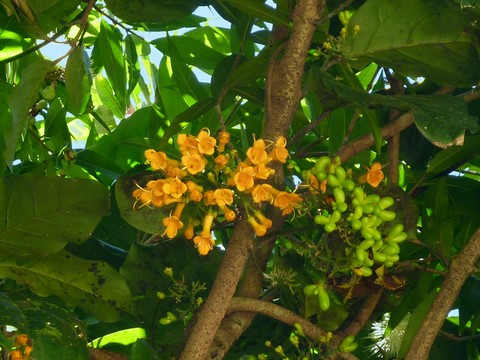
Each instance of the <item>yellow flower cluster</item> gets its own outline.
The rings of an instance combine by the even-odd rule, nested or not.
[[[276,171],[268,165],[272,160],[285,163],[288,156],[285,137],[279,137],[275,143],[268,143],[258,138],[247,151],[244,161],[237,161],[237,151],[226,148],[230,141],[230,134],[225,131],[219,131],[217,138],[213,137],[207,129],[202,129],[197,136],[179,134],[177,141],[181,155],[180,160],[171,159],[163,152],[151,149],[145,150],[145,156],[152,169],[159,173],[159,178],[148,182],[144,187],[138,186],[132,194],[135,199],[135,209],[147,206],[161,207],[176,204],[174,209],[162,221],[165,228],[163,235],[174,239],[181,229],[186,239],[192,239],[201,256],[213,249],[214,241],[211,233],[213,221],[220,215],[227,221],[235,221],[236,211],[239,207],[244,207],[248,215],[247,219],[255,231],[256,236],[264,236],[272,225],[272,221],[264,216],[260,210],[253,210],[252,203],[268,202],[282,210],[283,215],[291,214],[301,204],[302,199],[298,194],[279,190],[264,182]],[[182,216],[183,210],[190,204],[195,204],[195,216]],[[202,223],[201,234],[195,235],[195,225]],[[188,218],[186,227],[182,218]]]

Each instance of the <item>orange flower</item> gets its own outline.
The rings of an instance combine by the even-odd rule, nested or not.
[[[158,152],[152,149],[149,149],[144,152],[145,157],[152,168],[152,169],[156,171],[159,170],[165,170],[165,169],[167,165],[167,157],[165,153],[163,152]]]
[[[366,180],[371,186],[375,188],[379,186],[380,182],[384,179],[384,175],[382,169],[382,164],[378,162],[374,162],[370,168],[371,169],[367,169]]]
[[[218,152],[220,153],[224,151],[225,150],[225,146],[230,140],[230,135],[228,132],[224,131],[220,131],[218,135],[218,143],[219,141],[218,148]]]
[[[228,160],[226,156],[224,154],[220,154],[214,159],[215,165],[216,163],[216,168],[217,170],[221,170],[228,164]]]
[[[183,154],[190,153],[190,154],[194,154],[198,153],[198,144],[197,140],[194,136],[190,135],[183,134],[179,134],[177,138],[177,142],[180,148],[180,152]]]
[[[251,166],[247,166],[243,164],[239,164],[239,166],[235,175],[234,176],[234,181],[236,186],[239,191],[244,191],[253,187],[254,185],[254,181],[255,171],[253,167]]]
[[[211,213],[207,213],[203,220],[203,226],[202,233],[198,236],[194,237],[193,239],[195,246],[198,250],[200,255],[206,255],[209,251],[213,249],[214,241],[211,236],[211,227],[216,214]]]
[[[264,215],[261,211],[257,211],[255,212],[255,216],[260,222],[260,223],[268,229],[272,227],[272,220],[271,220],[264,216]]]
[[[206,205],[217,205],[213,190],[209,190],[203,194],[203,199]]]
[[[203,193],[197,189],[195,189],[190,192],[190,196],[189,196],[192,201],[197,202],[197,203],[201,201],[203,197]]]
[[[184,235],[186,239],[190,240],[193,239],[194,235],[194,225],[193,221],[189,221],[187,226],[185,230],[184,231],[183,235]]]
[[[254,202],[258,203],[263,201],[267,201],[271,203],[273,203],[274,199],[274,195],[271,192],[276,190],[271,185],[267,184],[262,184],[255,186],[255,187],[252,192],[252,197]]]
[[[255,165],[268,162],[268,155],[265,149],[266,146],[264,140],[260,139],[254,142],[253,146],[248,149],[247,152],[247,156],[250,161]]]
[[[267,179],[273,174],[275,173],[275,170],[266,166],[264,163],[261,163],[256,166],[255,167],[255,178],[262,179],[266,180]]]
[[[220,207],[224,214],[226,220],[230,222],[236,219],[236,215],[235,211],[231,209],[226,206],[222,207]]]
[[[152,199],[151,198],[151,191],[140,187],[136,189],[135,189],[132,194],[136,201],[135,200],[134,209],[138,208],[136,206],[136,205],[139,200],[142,204],[139,208],[140,208],[151,203]]]
[[[165,194],[169,195],[174,198],[180,198],[187,190],[187,186],[182,181],[177,178],[174,178],[169,181],[164,183],[162,189]]]
[[[274,202],[273,205],[281,209],[282,211],[282,215],[287,215],[293,212],[295,207],[299,207],[299,205],[303,200],[298,194],[281,191],[276,197]]]
[[[216,143],[216,139],[213,137],[211,137],[209,132],[204,130],[201,130],[199,134],[197,136],[198,145],[198,149],[199,153],[203,154],[212,155],[214,152]]]
[[[199,154],[190,154],[190,153],[182,156],[181,160],[183,165],[185,166],[187,170],[190,174],[194,175],[204,170],[206,163],[207,165],[207,160],[204,158]]]
[[[269,153],[269,157],[273,160],[277,160],[283,163],[285,163],[287,158],[289,155],[288,151],[286,148],[287,141],[284,136],[280,136],[276,141],[274,149]]]
[[[266,226],[258,223],[254,217],[248,217],[247,220],[254,230],[256,235],[260,237],[265,235],[266,234],[268,229],[267,228]]]
[[[170,215],[169,217],[165,217],[163,220],[163,225],[167,227],[166,228],[165,232],[161,235],[167,235],[168,238],[172,239],[176,237],[179,229],[183,228],[183,223],[178,217],[174,215]]]
[[[216,189],[213,193],[213,198],[214,198],[217,205],[221,208],[227,205],[232,205],[233,201],[233,193],[231,189],[227,189],[221,188],[223,189]]]

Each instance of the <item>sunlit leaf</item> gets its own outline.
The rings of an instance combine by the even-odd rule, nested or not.
[[[267,5],[263,1],[253,0],[224,0],[225,3],[230,4],[242,12],[248,15],[265,21],[277,25],[281,25],[288,26],[289,24],[287,17],[279,11],[274,9]],[[220,3],[222,1],[217,1]]]
[[[90,70],[90,60],[83,47],[79,46],[72,52],[68,58],[65,70],[65,84],[70,102],[70,108],[69,110],[75,113],[83,113],[85,110],[90,98],[90,91],[92,83],[92,78]]]

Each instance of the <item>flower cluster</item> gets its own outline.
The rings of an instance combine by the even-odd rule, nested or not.
[[[247,220],[254,230],[257,236],[264,236],[272,225],[272,221],[264,215],[256,204],[267,202],[280,209],[283,215],[291,214],[302,203],[302,198],[294,192],[281,191],[265,182],[276,171],[268,165],[274,160],[285,164],[288,154],[285,137],[280,137],[274,142],[267,142],[262,139],[256,139],[246,153],[246,157],[242,162],[238,157],[238,152],[230,147],[230,133],[221,130],[215,139],[207,129],[202,129],[197,136],[182,134],[178,135],[177,142],[181,155],[179,160],[171,159],[163,152],[151,149],[145,150],[145,156],[152,169],[158,173],[158,179],[149,181],[145,186],[138,186],[132,194],[135,199],[134,208],[174,206],[169,214],[162,221],[165,228],[163,235],[175,239],[181,230],[185,238],[192,239],[200,254],[205,256],[212,249],[215,242],[212,236],[212,225],[219,216],[230,222],[235,220],[238,208],[244,208],[247,214]],[[201,231],[196,235],[196,226],[202,224]]]

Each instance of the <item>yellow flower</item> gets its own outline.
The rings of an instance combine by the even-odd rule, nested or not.
[[[134,209],[137,209],[136,205],[139,200],[143,204],[138,208],[140,208],[151,203],[151,192],[150,190],[139,187],[140,188],[135,189],[132,194],[135,199]]]
[[[179,229],[183,228],[183,223],[178,217],[174,215],[170,215],[170,216],[163,219],[163,225],[167,227],[163,235],[167,235],[167,237],[171,239],[176,237]]]
[[[194,154],[198,153],[198,145],[197,141],[195,137],[191,135],[181,134],[179,134],[177,138],[177,142],[180,148],[180,152],[183,154]]]
[[[216,140],[214,137],[211,137],[209,132],[204,130],[201,130],[199,134],[197,136],[198,145],[198,149],[199,153],[204,154],[211,155],[213,154],[215,150]]]
[[[164,183],[162,189],[165,194],[169,195],[174,198],[180,198],[187,190],[187,185],[177,178],[174,178]]]
[[[213,190],[207,190],[203,195],[203,199],[205,204],[208,205],[217,205]]]
[[[227,158],[224,154],[219,154],[214,160],[216,169],[218,170],[222,170],[228,163],[228,159]]]
[[[190,240],[193,239],[194,235],[194,225],[193,221],[189,221],[186,228],[183,233],[186,239]]]
[[[280,136],[276,141],[274,149],[269,153],[269,157],[273,160],[277,160],[283,163],[285,163],[287,158],[289,155],[288,151],[286,148],[287,141],[284,136]]]
[[[152,149],[149,149],[144,152],[145,157],[152,168],[152,169],[156,171],[159,170],[165,170],[165,169],[167,165],[167,157],[165,153],[163,152],[158,152]]]
[[[266,146],[264,140],[260,139],[254,142],[253,146],[248,149],[247,152],[247,156],[250,161],[255,165],[268,162],[268,155],[265,149]]]
[[[230,222],[236,219],[236,215],[235,211],[231,209],[226,206],[222,206],[224,207],[220,207],[224,214],[226,220]]]
[[[193,240],[198,251],[200,255],[205,255],[213,249],[214,241],[211,236],[211,227],[216,214],[211,213],[207,213],[204,218],[203,222],[203,226],[202,233],[194,238]]]
[[[287,215],[293,212],[295,207],[299,207],[301,205],[299,205],[303,200],[298,194],[281,191],[275,198],[273,205],[281,209],[282,211],[282,215]]]
[[[264,216],[264,214],[260,211],[256,211],[255,213],[255,217],[259,220],[262,225],[263,225],[268,229],[272,227],[272,220],[271,220]]]
[[[254,181],[255,171],[253,167],[251,166],[247,166],[243,164],[239,164],[239,166],[235,175],[234,176],[234,181],[236,186],[239,191],[244,191],[253,187],[254,185]]]
[[[194,175],[204,170],[206,163],[207,165],[207,160],[204,158],[199,154],[190,154],[190,153],[182,156],[181,160],[183,165],[185,166],[187,170],[190,174]]]
[[[265,235],[266,234],[268,229],[267,228],[266,226],[258,223],[254,217],[248,217],[247,220],[254,230],[256,235],[260,237]]]
[[[218,152],[220,153],[224,151],[225,150],[225,146],[230,140],[230,135],[228,132],[224,131],[220,131],[218,135],[218,143],[219,141],[218,148]]]
[[[217,189],[213,192],[213,196],[215,200],[217,205],[222,208],[223,207],[227,205],[232,205],[233,201],[233,192],[231,189],[227,189],[221,188],[223,189]]]
[[[262,184],[255,186],[255,187],[252,192],[252,197],[254,202],[258,203],[263,201],[267,201],[271,203],[273,203],[274,199],[274,194],[273,196],[272,191],[276,190],[278,193],[278,190],[274,189],[271,185],[267,184]]]
[[[255,178],[267,180],[270,176],[271,175],[275,173],[275,170],[266,166],[264,163],[261,163],[256,166],[255,167]]]

